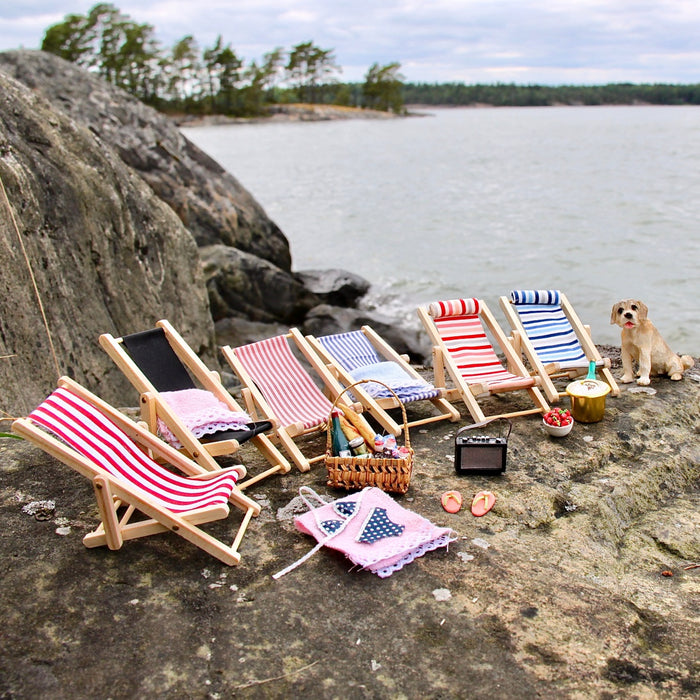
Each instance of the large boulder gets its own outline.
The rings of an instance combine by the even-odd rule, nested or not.
[[[296,324],[302,321],[308,311],[320,302],[319,297],[309,291],[292,275],[272,264],[238,249],[222,245],[199,248],[211,304],[214,321],[229,317],[241,317],[260,322]]]
[[[68,114],[77,122],[87,126],[106,143],[115,148],[124,162],[136,170],[159,197],[172,208],[200,245],[224,244],[238,248],[269,261],[287,271],[291,270],[291,256],[287,239],[248,191],[229,173],[186,138],[169,119],[125,92],[82,68],[46,52],[21,50],[0,53],[0,69],[45,97],[58,109]]]
[[[340,269],[329,269],[327,270],[303,270],[295,273],[295,278],[320,298],[323,303],[343,307],[355,307],[359,300],[370,290],[370,283],[359,275]]]
[[[17,415],[26,413],[54,387],[58,374],[67,373],[112,401],[124,401],[128,384],[96,342],[101,332],[119,334],[149,328],[158,318],[167,317],[181,330],[199,353],[213,355],[213,327],[196,243],[174,213],[117,154],[94,133],[50,105],[43,97],[0,72],[0,331],[0,382],[2,386],[1,410]]]

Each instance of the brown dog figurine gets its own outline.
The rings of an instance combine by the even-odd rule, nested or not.
[[[692,367],[695,361],[688,355],[679,356],[673,352],[651,321],[647,319],[648,307],[639,300],[628,299],[615,303],[612,308],[611,324],[617,324],[622,328],[621,337],[621,350],[623,370],[622,383],[634,382],[634,361],[638,363],[637,384],[645,386],[650,384],[650,374],[666,374],[673,380],[680,380],[684,371]]]

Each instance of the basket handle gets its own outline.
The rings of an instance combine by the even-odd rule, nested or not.
[[[492,422],[499,420],[500,421],[506,421],[508,425],[508,430],[505,436],[506,440],[508,439],[512,429],[512,422],[507,418],[500,416],[487,419],[483,421],[462,427],[455,434],[455,438],[461,433],[475,428],[479,428],[487,425]],[[503,435],[503,431],[501,431],[501,438]]]
[[[364,379],[356,382],[343,389],[338,395],[332,405],[327,426],[327,438],[326,451],[330,453],[332,446],[332,439],[331,432],[333,412],[337,407],[337,405],[342,395],[357,385],[367,383],[374,383],[382,385],[393,394],[402,412],[404,441],[406,448],[410,449],[410,441],[408,423],[406,411],[404,405],[400,400],[398,396],[390,386],[378,380],[368,379]]]

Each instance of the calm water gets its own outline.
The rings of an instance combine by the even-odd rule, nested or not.
[[[700,284],[700,109],[689,107],[564,107],[560,108],[431,110],[425,118],[379,121],[365,120],[187,128],[185,134],[237,177],[289,237],[295,270],[340,267],[360,274],[373,284],[368,304],[385,308],[416,326],[415,306],[438,299],[471,296],[483,297],[501,321],[497,298],[513,288],[559,288],[565,291],[585,323],[591,324],[595,342],[619,344],[619,329],[609,324],[611,304],[622,298],[641,298],[650,307],[650,316],[676,351],[700,355]]]

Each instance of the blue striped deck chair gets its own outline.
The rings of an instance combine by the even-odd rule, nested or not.
[[[459,411],[444,398],[444,392],[426,381],[409,363],[407,357],[399,354],[369,326],[364,325],[360,330],[318,337],[308,335],[306,339],[344,389],[359,381],[376,379],[392,388],[399,399],[379,383],[363,383],[352,388],[352,394],[385,430],[398,436],[403,428],[387,411],[418,401],[430,401],[437,410],[439,414],[407,421],[409,428],[446,419],[454,422],[460,419]]]
[[[565,295],[558,290],[512,290],[509,297],[501,296],[499,302],[512,328],[511,340],[515,348],[526,357],[533,371],[541,377],[543,388],[549,400],[556,403],[565,392],[558,391],[553,382],[554,377],[573,379],[587,372],[591,361],[595,362],[596,369],[610,386],[614,395],[619,395],[619,389],[610,371],[610,359],[602,358],[591,337],[589,328],[583,325]]]

